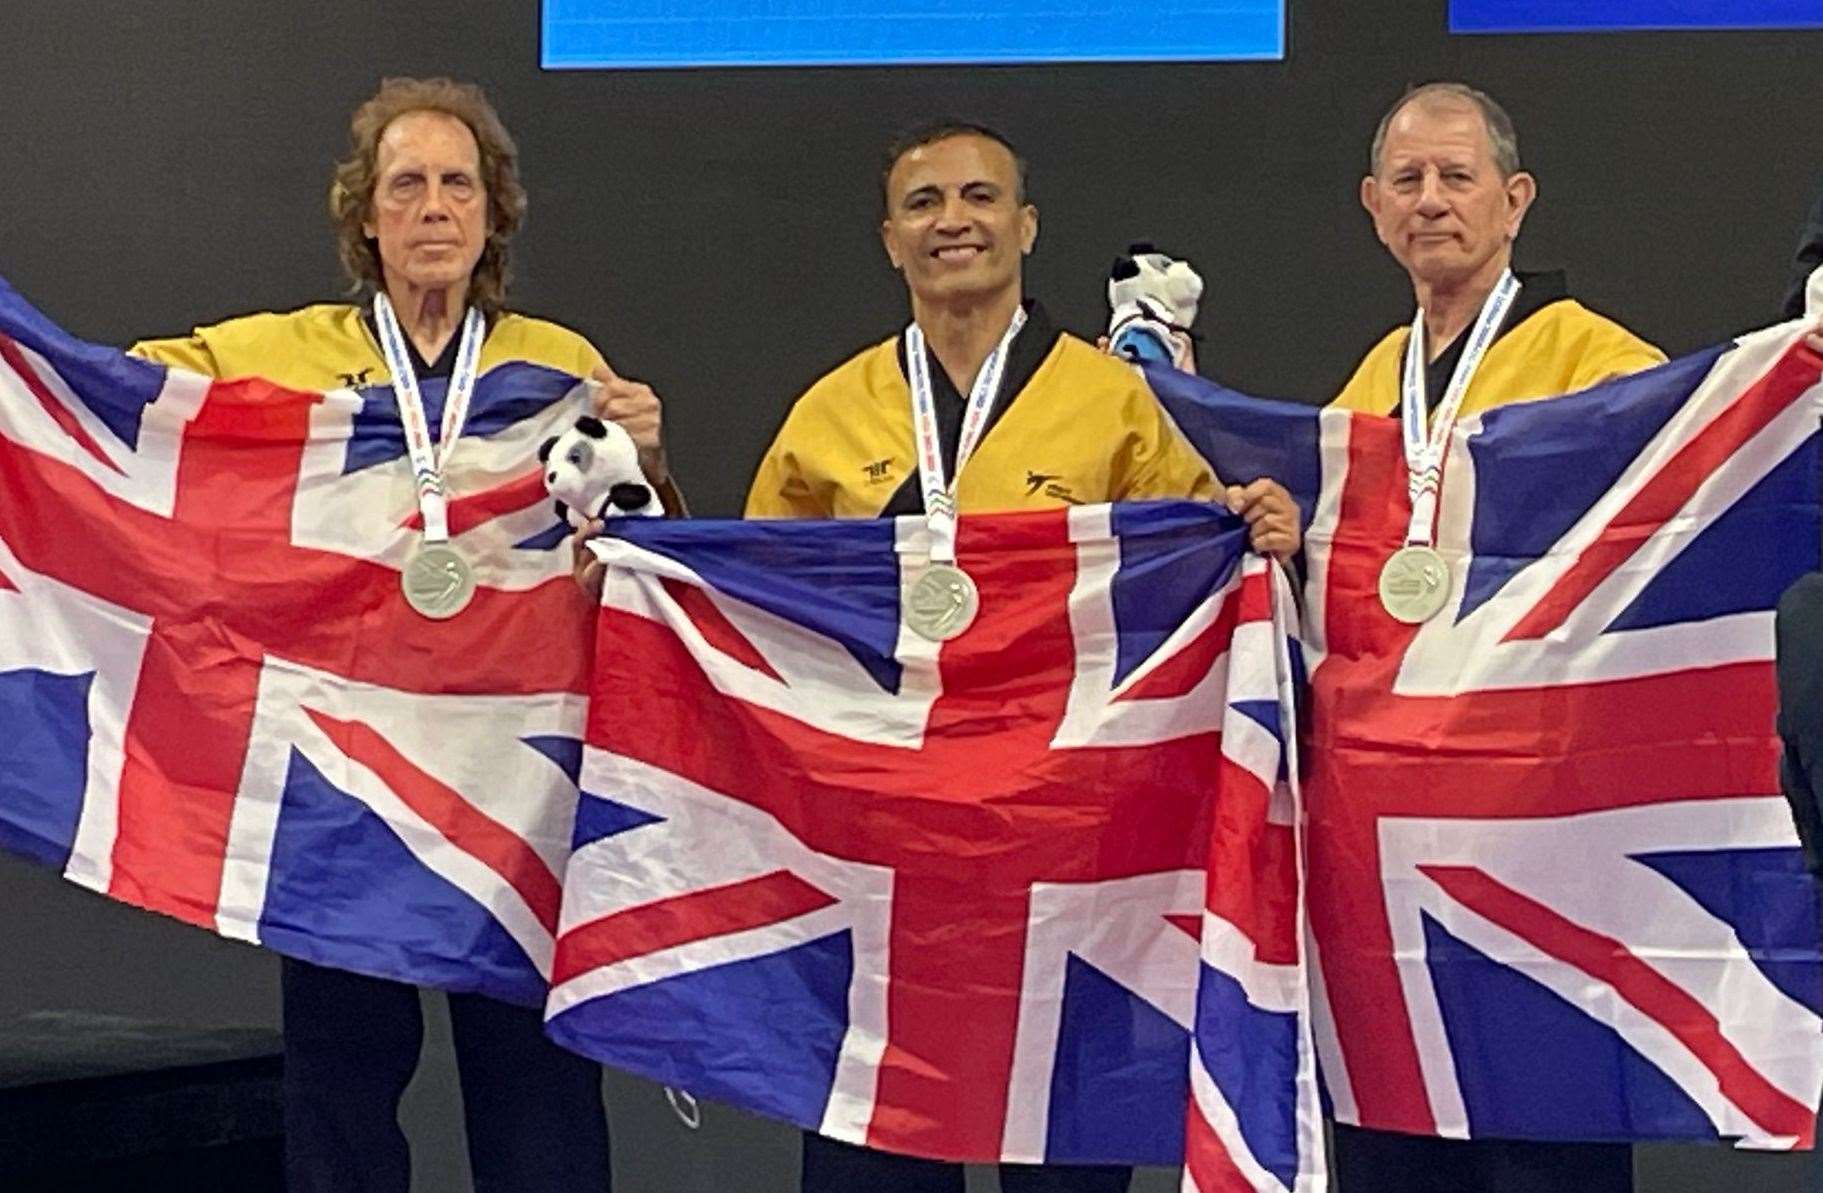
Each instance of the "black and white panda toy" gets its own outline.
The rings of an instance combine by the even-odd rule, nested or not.
[[[637,449],[629,434],[619,425],[590,416],[581,416],[570,429],[544,442],[539,450],[545,488],[555,500],[558,515],[575,529],[610,516],[661,516],[662,507],[640,470]]]
[[[1107,335],[1112,353],[1137,363],[1169,364],[1188,372],[1196,372],[1193,325],[1204,289],[1203,280],[1189,263],[1160,253],[1150,243],[1136,243],[1112,265],[1106,289],[1111,312]]]

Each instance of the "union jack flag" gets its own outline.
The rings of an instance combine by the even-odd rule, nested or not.
[[[1569,397],[1505,407],[1460,423],[1446,457],[1438,546],[1455,578],[1451,605],[1419,628],[1394,622],[1376,599],[1378,569],[1403,540],[1410,509],[1397,420],[1247,400],[1206,382],[1152,370],[1152,387],[1222,476],[1274,475],[1291,487],[1307,511],[1306,656],[1311,668],[1309,891],[1316,1034],[1323,1078],[1338,1121],[1411,1133],[1572,1140],[1736,1138],[1759,1148],[1809,1145],[1823,1072],[1817,905],[1776,780],[1772,611],[1783,588],[1818,563],[1818,361],[1794,323]]]
[[[321,964],[534,1004],[544,997],[573,818],[585,699],[589,605],[575,589],[538,473],[535,445],[581,409],[574,378],[526,365],[501,366],[482,378],[450,473],[453,541],[474,563],[482,585],[471,607],[447,623],[418,618],[400,596],[399,568],[419,538],[413,483],[390,387],[301,394],[258,380],[215,382],[71,339],[0,281],[0,843],[53,866],[90,889]]]
[[[928,546],[922,520],[724,525],[645,522],[613,528],[597,549],[607,564],[578,813],[546,1026],[557,1041],[612,1064],[852,1142],[936,1159],[1177,1164],[1186,1156],[1186,1106],[1195,1093],[1188,1148],[1202,1190],[1309,1188],[1321,1165],[1313,1063],[1298,986],[1292,815],[1281,762],[1283,680],[1264,561],[1243,555],[1246,528],[1219,508],[1161,503],[963,518],[958,557],[981,589],[979,620],[941,648],[902,626],[900,595]],[[1311,1097],[1303,1118],[1294,1104],[1300,1066]]]

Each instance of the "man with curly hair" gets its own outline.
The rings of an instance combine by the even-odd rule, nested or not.
[[[526,361],[600,381],[596,412],[625,426],[639,447],[642,468],[668,506],[676,506],[661,442],[661,404],[649,387],[616,377],[593,346],[574,331],[506,310],[509,243],[527,208],[513,141],[480,89],[445,79],[390,79],[353,114],[350,155],[337,166],[328,199],[343,265],[364,301],[249,315],[198,329],[189,337],[142,342],[132,350],[145,358],[216,377],[260,376],[296,389],[319,390],[396,382],[408,366],[418,379],[453,376],[466,339],[479,336],[477,375],[508,361]],[[294,1193],[407,1193],[411,1158],[397,1118],[400,1099],[417,1065],[422,1043],[420,991],[413,986],[287,959],[282,963],[287,1186]],[[475,1189],[529,1193],[609,1189],[608,1142],[599,1067],[546,1041],[539,1012],[471,994],[448,996]],[[425,409],[427,427],[439,427],[441,410]]]

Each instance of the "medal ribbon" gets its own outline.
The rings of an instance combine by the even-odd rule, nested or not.
[[[1442,466],[1450,436],[1469,385],[1518,293],[1520,284],[1510,269],[1504,272],[1482,307],[1444,395],[1427,428],[1427,408],[1424,310],[1417,311],[1406,346],[1401,399],[1402,430],[1412,512],[1406,539],[1407,545],[1432,546],[1442,477]]]
[[[460,342],[444,406],[439,439],[432,443],[420,386],[407,349],[405,339],[388,296],[382,291],[374,297],[375,325],[398,402],[427,542],[435,543],[448,541],[447,504],[442,471],[464,424],[477,378],[478,361],[486,323],[479,310],[471,306],[464,316]]]
[[[980,440],[999,389],[1011,343],[1027,320],[1024,308],[1017,308],[1003,337],[979,369],[966,406],[955,456],[955,479],[946,478],[934,403],[934,394],[924,335],[915,321],[908,326],[904,340],[922,494],[926,520],[931,533],[931,561],[939,563],[954,563],[955,557],[957,506],[955,493],[961,472]]]

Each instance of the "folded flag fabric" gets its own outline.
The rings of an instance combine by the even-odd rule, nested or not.
[[[1296,724],[1302,664],[1287,631],[1296,621],[1289,581],[1280,573],[1273,575],[1275,618],[1257,615],[1260,587],[1247,589],[1234,634],[1222,738],[1223,778],[1210,842],[1190,1075],[1191,1092],[1182,1184],[1185,1193],[1321,1193],[1328,1183],[1312,1027],[1303,897],[1304,812],[1300,798]]]
[[[400,595],[400,567],[419,539],[413,481],[391,388],[300,394],[254,379],[217,383],[70,338],[0,281],[0,844],[51,865],[93,890],[316,963],[537,1005],[544,998],[573,816],[586,683],[590,603],[578,594],[538,472],[536,445],[581,410],[576,378],[517,364],[481,377],[467,426],[449,464],[453,545],[472,562],[482,586],[470,608],[444,623],[418,617]]]
[[[1306,657],[1310,666],[1309,893],[1321,1072],[1338,1121],[1416,1133],[1564,1140],[1735,1139],[1763,1148],[1810,1144],[1823,1071],[1817,905],[1777,783],[1772,612],[1780,592],[1819,560],[1818,360],[1792,323],[1576,395],[1498,409],[1458,425],[1445,460],[1438,548],[1453,576],[1450,604],[1418,627],[1394,621],[1376,595],[1380,566],[1403,542],[1410,508],[1397,420],[1259,402],[1169,371],[1149,372],[1154,390],[1222,476],[1272,475],[1291,486],[1307,513]]]
[[[547,1015],[554,1039],[611,1064],[851,1142],[928,1157],[976,1161],[1177,1163],[1186,1155],[1186,1104],[1195,1187],[1214,1190],[1311,1188],[1322,1168],[1312,1052],[1299,1008],[1292,812],[1281,763],[1287,666],[1264,561],[1244,554],[1245,526],[1215,507],[1170,503],[963,518],[958,560],[980,588],[979,619],[941,647],[904,627],[899,608],[927,550],[922,521],[615,525],[596,548],[607,565],[572,858]]]

